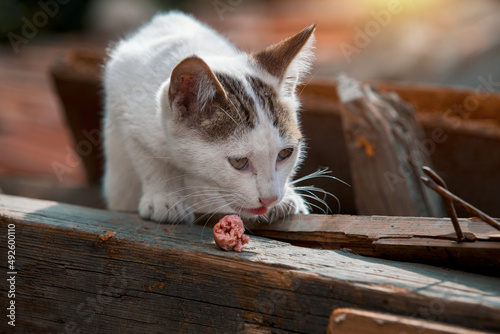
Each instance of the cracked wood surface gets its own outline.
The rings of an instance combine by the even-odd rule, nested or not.
[[[425,263],[475,272],[493,276],[500,276],[500,232],[477,218],[465,218],[459,219],[460,226],[467,237],[476,241],[458,243],[450,218],[403,217],[373,216],[325,215],[309,215],[307,216],[297,216],[272,224],[247,223],[246,225],[254,234],[287,242],[300,246],[317,247],[327,249],[347,249],[352,252],[361,255],[380,257],[393,260]]]
[[[0,242],[0,252],[6,254],[6,229],[8,224],[16,224],[16,265],[18,272],[16,290],[17,328],[29,332],[65,333],[92,332],[106,333],[137,332],[233,333],[237,332],[310,333],[325,332],[331,312],[340,306],[373,310],[491,331],[500,331],[500,289],[498,279],[418,264],[403,263],[366,257],[340,251],[312,249],[250,235],[250,244],[240,253],[220,251],[213,242],[210,228],[201,226],[162,225],[142,220],[135,215],[87,208],[5,195],[0,195],[0,225],[3,231]],[[108,231],[117,232],[105,242],[99,237]],[[4,320],[0,325],[0,331],[4,331],[8,325]],[[1,261],[0,266],[6,273],[6,261]],[[6,287],[4,282],[0,287],[4,295]]]

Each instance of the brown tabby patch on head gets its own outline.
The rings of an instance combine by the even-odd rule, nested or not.
[[[242,82],[226,74],[214,73],[217,79],[227,94],[225,97],[217,95],[212,101],[209,107],[210,111],[210,117],[206,117],[199,124],[200,131],[206,140],[213,141],[225,140],[229,137],[236,133],[241,134],[254,128],[257,122],[257,117],[254,102],[245,90]]]
[[[295,111],[288,108],[280,101],[277,93],[274,88],[256,77],[248,75],[246,78],[257,97],[258,102],[267,114],[274,127],[278,128],[282,137],[288,137],[295,140],[300,140],[302,136],[299,126],[293,114]]]

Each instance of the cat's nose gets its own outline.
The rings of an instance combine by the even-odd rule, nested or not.
[[[270,198],[261,198],[259,199],[261,203],[265,206],[269,206],[275,203],[278,199],[277,195],[276,197]]]

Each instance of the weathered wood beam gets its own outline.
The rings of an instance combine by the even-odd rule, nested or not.
[[[487,332],[466,329],[455,326],[442,324],[431,321],[402,316],[397,316],[383,313],[352,309],[335,309],[331,316],[329,324],[327,334],[364,334],[368,333],[373,334],[419,334],[423,333],[430,334],[478,334]]]
[[[334,308],[347,307],[374,310],[492,331],[500,331],[500,287],[498,279],[422,265],[368,258],[346,252],[305,248],[250,235],[250,244],[241,253],[225,252],[215,247],[210,230],[201,226],[161,225],[143,220],[133,215],[10,196],[0,195],[0,254],[7,254],[7,229],[14,226],[16,251],[15,268],[17,272],[15,283],[16,329],[21,332],[70,333],[163,332],[207,332],[228,333],[253,331],[283,333],[325,333],[330,315]],[[104,230],[118,233],[106,241],[100,238]],[[0,333],[11,329],[5,318],[0,323]],[[5,280],[0,286],[2,296],[7,296]],[[0,268],[5,274],[7,262],[4,256]]]
[[[456,236],[450,218],[404,217],[369,216],[329,215],[308,215],[306,216],[296,216],[271,224],[261,224],[254,222],[247,222],[246,226],[253,234],[291,243],[295,245],[321,248],[326,249],[347,249],[356,254],[384,258],[393,260],[423,263],[476,272],[493,276],[500,276],[500,235],[497,230],[480,220],[464,218],[459,220],[462,230],[469,240],[475,239],[474,242],[456,243]]]
[[[444,215],[445,211],[440,197],[425,187],[419,178],[424,175],[421,170],[424,165],[430,166],[431,161],[425,147],[425,137],[422,125],[417,121],[415,108],[410,104],[400,99],[396,93],[379,93],[369,85],[340,74],[337,78],[337,93],[342,104],[342,123],[348,152],[357,212],[364,215],[413,216],[424,216],[439,217]]]

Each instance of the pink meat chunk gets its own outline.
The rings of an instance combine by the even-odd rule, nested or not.
[[[233,251],[240,252],[243,248],[243,246],[249,242],[249,237],[244,234],[245,229],[243,223],[241,219],[238,215],[228,215],[224,217],[214,226],[213,231],[214,239],[217,245],[222,249],[228,251]]]

